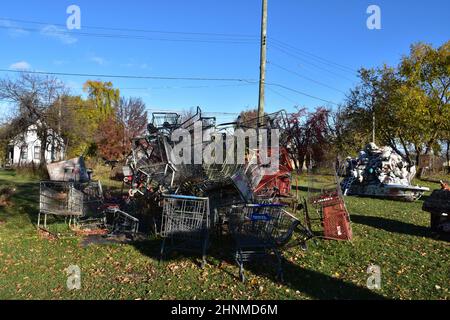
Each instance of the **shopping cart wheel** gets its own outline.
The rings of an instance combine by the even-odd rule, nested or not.
[[[163,261],[164,256],[165,242],[166,239],[164,237],[162,242],[160,252],[159,263],[160,265]]]
[[[307,251],[308,249],[306,241],[303,241],[300,243],[300,247],[302,251]]]
[[[278,271],[277,276],[277,280],[282,283],[284,282],[284,276],[282,271]]]

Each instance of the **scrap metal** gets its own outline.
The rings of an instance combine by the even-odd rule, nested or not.
[[[379,147],[373,143],[369,143],[364,150],[360,152],[358,158],[354,159],[350,157],[346,158],[344,178],[341,184],[342,191],[344,195],[355,195],[380,197],[408,201],[414,201],[420,198],[429,188],[425,187],[415,186],[411,184],[416,172],[415,166],[411,165],[390,147]]]

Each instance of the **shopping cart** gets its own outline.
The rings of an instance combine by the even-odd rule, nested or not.
[[[261,203],[259,204],[248,204],[240,206],[233,206],[229,218],[229,230],[235,242],[236,247],[234,257],[239,267],[240,279],[245,282],[244,267],[244,263],[266,257],[272,253],[274,254],[277,260],[277,277],[283,282],[282,260],[282,256],[279,249],[287,244],[291,239],[295,231],[299,230],[301,224],[299,220],[284,209],[286,206],[281,204],[267,203]]]
[[[96,182],[92,181],[87,183],[82,183],[59,181],[40,181],[40,206],[38,216],[38,227],[40,227],[41,219],[41,215],[44,215],[44,228],[47,228],[47,215],[69,217],[69,225],[75,225],[80,218],[95,215],[98,207],[103,203],[103,194],[100,182]]]
[[[163,239],[161,247],[161,261],[165,253],[170,250],[176,249],[184,251],[189,251],[193,252],[200,251],[202,255],[202,268],[206,263],[206,252],[209,238],[210,220],[209,198],[203,198],[190,196],[176,195],[165,195],[163,198],[163,208],[161,230],[161,235]]]

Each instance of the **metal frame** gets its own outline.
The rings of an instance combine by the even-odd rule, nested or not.
[[[188,251],[197,251],[200,249],[202,256],[202,268],[206,263],[206,252],[209,240],[210,218],[209,198],[177,195],[163,195],[163,208],[161,230],[161,236],[163,239],[160,252],[162,260],[165,253],[170,250],[177,249]],[[171,243],[167,247],[167,242]]]
[[[40,184],[40,194],[38,220],[38,229],[40,226],[41,214],[44,214],[44,228],[47,228],[47,214],[69,217],[69,226],[72,222],[72,218],[83,215],[82,199],[80,202],[79,194],[74,189],[73,183],[65,182],[41,181]]]
[[[241,281],[245,281],[244,267],[244,263],[265,257],[273,251],[277,260],[277,277],[283,282],[282,257],[278,248],[288,242],[292,235],[295,228],[300,222],[296,218],[291,215],[287,216],[288,212],[282,209],[286,206],[280,204],[264,203],[262,204],[247,204],[243,206],[233,206],[229,218],[229,229],[231,234],[234,239],[236,247],[234,256],[235,260],[239,267],[239,273]],[[286,222],[291,219],[290,227],[286,229]]]

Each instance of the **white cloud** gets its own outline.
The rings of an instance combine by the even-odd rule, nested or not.
[[[28,62],[24,61],[21,61],[11,64],[9,68],[13,70],[27,70],[31,69],[31,65]]]
[[[29,33],[30,32],[22,28],[15,23],[11,21],[7,20],[0,20],[0,26],[6,28],[8,31],[8,35],[14,38],[15,38],[28,35]]]
[[[93,63],[94,62],[99,65],[102,65],[106,64],[107,61],[103,58],[98,56],[94,56],[90,57],[90,59]]]
[[[78,39],[74,37],[65,29],[64,28],[53,25],[47,25],[41,29],[41,34],[50,37],[57,39],[63,43],[66,44],[72,44],[78,41]]]

